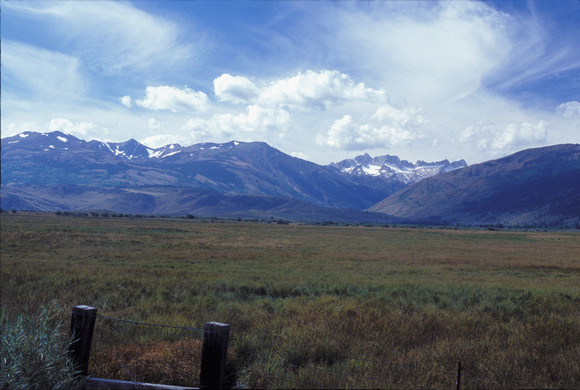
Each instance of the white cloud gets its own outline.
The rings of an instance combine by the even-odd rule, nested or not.
[[[311,158],[306,154],[301,152],[293,152],[289,154],[293,157],[295,157],[303,160],[307,160],[307,161]]]
[[[78,58],[57,52],[3,39],[2,44],[2,85],[4,92],[8,92],[17,96],[26,91],[36,98],[41,98],[46,101],[68,101],[77,99],[85,94],[85,83],[80,71],[80,62]]]
[[[318,72],[309,70],[291,77],[275,81],[261,91],[258,102],[263,105],[273,105],[304,109],[310,109],[314,108],[325,109],[333,105],[344,103],[345,101],[370,100],[384,97],[384,91],[376,90],[365,87],[364,83],[356,83],[347,75],[335,70],[322,70]]]
[[[291,121],[290,114],[285,110],[281,108],[272,108],[262,107],[258,105],[252,105],[247,107],[247,113],[235,116],[230,115],[232,114],[216,116],[217,120],[221,127],[229,129],[232,131],[240,130],[245,131],[254,131],[280,133],[284,133],[287,129]]]
[[[211,120],[196,118],[192,118],[187,121],[184,125],[179,128],[179,133],[189,133],[192,142],[204,141],[205,140],[210,140],[213,142],[218,142],[222,140],[224,136],[224,132],[220,129],[216,127],[212,126]]]
[[[507,14],[495,11],[491,2],[408,2],[353,2],[285,3],[273,10],[271,22],[258,26],[239,20],[236,39],[230,40],[231,30],[212,25],[212,39],[223,41],[215,55],[208,51],[209,35],[197,32],[196,19],[206,24],[196,11],[214,4],[188,4],[182,17],[170,3],[159,7],[137,2],[3,2],[1,15],[25,26],[35,23],[31,31],[47,31],[42,40],[25,33],[3,37],[2,68],[2,133],[28,130],[24,122],[37,123],[37,131],[47,131],[55,113],[66,119],[51,125],[64,131],[76,128],[100,140],[109,128],[112,140],[145,137],[152,142],[191,144],[196,141],[261,140],[286,150],[299,151],[322,163],[350,157],[353,150],[384,153],[386,149],[406,159],[468,158],[471,163],[509,153],[517,148],[551,143],[578,142],[580,107],[577,97],[539,97],[542,89],[535,84],[505,96],[499,87],[526,86],[525,82],[549,76],[558,81],[568,76],[553,73],[577,68],[580,60],[574,55],[570,35],[549,43],[555,30],[544,26],[546,15]],[[18,42],[50,43],[50,51]],[[536,101],[525,97],[527,91],[538,93]],[[97,123],[99,127],[78,127],[83,123]],[[556,108],[546,100],[564,102]],[[155,8],[159,13],[143,11]]]
[[[580,58],[578,54],[578,31],[571,30],[567,31],[550,26],[552,22],[546,15],[538,14],[535,10],[535,6],[530,1],[529,14],[519,14],[511,18],[506,34],[511,47],[509,54],[490,76],[491,82],[496,84],[496,88],[507,88],[524,85],[530,82],[551,77],[557,79],[560,74],[580,68]]]
[[[148,126],[150,129],[157,130],[161,128],[162,126],[166,126],[166,123],[161,122],[157,120],[158,119],[151,117],[148,122]]]
[[[206,110],[209,102],[207,95],[202,92],[197,92],[189,88],[179,89],[174,87],[166,86],[154,87],[150,86],[146,88],[146,95],[144,99],[134,101],[136,105],[152,110],[168,110],[172,112],[185,111],[202,111]]]
[[[127,95],[120,98],[121,104],[123,104],[125,107],[130,108],[132,107],[132,98],[128,95]]]
[[[50,121],[48,127],[49,131],[60,131],[68,134],[81,136],[82,137],[86,136],[89,132],[93,131],[98,127],[93,123],[84,121],[75,123],[63,118],[55,118]]]
[[[36,19],[38,23],[47,26],[46,30],[56,35],[58,41],[72,48],[74,52],[86,59],[89,65],[108,74],[119,74],[124,71],[167,70],[192,58],[197,51],[192,44],[187,43],[182,31],[176,23],[158,16],[138,9],[129,3],[119,2],[45,2],[9,3],[2,4],[10,12],[14,12],[21,17]],[[196,36],[195,42],[200,46],[205,40],[203,36]],[[192,42],[191,37],[187,37],[189,42]]]
[[[229,101],[235,103],[249,103],[254,102],[259,93],[258,89],[248,78],[240,76],[232,76],[228,74],[223,74],[213,81],[215,94],[219,101]]]
[[[168,134],[157,134],[153,136],[146,137],[140,140],[141,143],[149,147],[154,148],[158,148],[170,144],[174,144],[188,145],[190,141],[189,137],[180,136],[182,135]]]
[[[6,137],[18,134],[24,132],[28,131],[41,132],[45,130],[34,122],[11,123],[7,123],[4,126],[4,121],[2,121],[2,136]]]
[[[372,118],[382,122],[387,122],[394,126],[401,127],[411,127],[415,128],[426,124],[427,122],[422,113],[420,108],[414,108],[412,107],[400,109],[387,104],[386,104],[379,107]]]
[[[327,134],[317,136],[317,144],[347,150],[363,150],[367,148],[389,148],[395,146],[407,145],[412,140],[424,137],[420,129],[427,121],[419,108],[408,107],[398,108],[388,104],[383,104],[378,107],[373,115],[362,119],[366,123],[357,123],[351,115],[344,115],[341,119],[335,120]]]
[[[185,125],[180,128],[180,131],[190,131],[194,140],[203,140],[204,137],[214,140],[215,138],[222,139],[234,136],[237,139],[248,138],[243,134],[263,135],[267,133],[273,134],[282,135],[286,132],[291,122],[290,114],[283,109],[275,108],[267,108],[256,105],[247,106],[246,112],[235,115],[230,113],[224,114],[216,114],[207,119],[199,119],[201,118],[190,119]]]
[[[337,10],[336,14],[321,21],[327,30],[336,32],[329,34],[325,46],[334,45],[340,48],[340,53],[332,52],[340,61],[350,65],[361,75],[379,80],[380,86],[396,97],[402,97],[417,104],[447,100],[452,101],[469,95],[479,89],[484,78],[509,55],[511,45],[505,34],[510,18],[506,15],[481,2],[409,2],[397,3],[380,2],[370,7],[349,7]]]
[[[571,101],[564,103],[560,104],[557,108],[557,112],[561,114],[566,118],[580,117],[580,102],[576,101]]]
[[[470,125],[465,128],[460,135],[458,139],[460,143],[466,143],[471,141],[476,138],[480,140],[485,139],[484,143],[487,145],[488,143],[487,137],[489,136],[492,130],[490,128],[490,123],[484,120],[483,121],[479,121],[474,125]]]
[[[522,123],[521,125],[513,124],[508,125],[501,131],[497,133],[491,145],[493,149],[505,150],[522,148],[528,146],[534,146],[542,143],[546,141],[548,131],[546,122],[540,121],[536,125],[526,122]]]
[[[423,137],[399,126],[390,125],[374,126],[370,124],[361,124],[355,123],[350,115],[345,115],[344,117],[334,122],[326,137],[319,136],[317,139],[318,144],[325,145],[346,150],[363,150],[366,148],[376,148],[378,147],[387,148],[400,145],[417,138]]]
[[[364,83],[355,83],[348,75],[335,70],[324,69],[317,72],[309,69],[293,76],[278,79],[268,83],[262,80],[258,82],[259,87],[246,77],[223,74],[214,80],[214,88],[216,97],[221,101],[230,101],[236,103],[256,103],[264,107],[284,107],[301,110],[316,109],[325,109],[348,102],[357,101],[368,101],[385,100],[385,91],[365,87]]]
[[[460,143],[474,145],[479,149],[483,151],[491,151],[495,154],[502,153],[509,153],[527,147],[539,146],[545,143],[548,138],[548,123],[542,120],[536,124],[525,122],[518,124],[513,123],[503,126],[499,126],[489,121],[480,121],[474,125],[467,126],[458,139]]]

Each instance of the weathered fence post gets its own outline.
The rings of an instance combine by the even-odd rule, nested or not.
[[[456,390],[460,390],[461,388],[461,360],[459,360],[457,364],[457,371]]]
[[[204,327],[201,364],[200,381],[200,389],[222,389],[226,362],[230,325],[216,322],[207,322]]]
[[[73,341],[70,347],[69,352],[74,363],[79,376],[87,376],[92,339],[97,312],[96,308],[84,305],[79,305],[72,309],[70,334]]]

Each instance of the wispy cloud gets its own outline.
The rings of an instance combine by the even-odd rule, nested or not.
[[[1,61],[3,76],[3,92],[17,98],[25,97],[35,99],[41,98],[48,101],[55,100],[69,102],[84,96],[86,88],[86,81],[81,72],[81,61],[76,57],[8,40],[2,39],[2,54]]]
[[[576,117],[576,118],[580,119],[580,102],[576,101],[569,101],[571,102],[567,102],[560,104],[557,108],[557,112],[562,114],[564,117],[568,118],[572,118]]]
[[[19,3],[5,2],[3,6],[25,18],[32,18],[47,27],[47,31],[60,41],[60,44],[83,59],[87,66],[106,74],[120,74],[126,72],[137,72],[166,71],[193,59],[201,51],[205,41],[203,35],[196,38],[194,46],[191,39],[186,40],[177,24],[138,9],[129,3],[119,2],[62,2],[44,1]]]
[[[396,4],[377,4],[371,9],[361,9],[357,7],[338,7],[332,11],[332,17],[326,17],[321,22],[329,30],[336,31],[336,36],[322,36],[326,39],[334,40],[336,49],[342,52],[333,56],[342,56],[341,60],[356,70],[360,77],[374,78],[390,95],[402,97],[419,104],[430,101],[453,100],[463,97],[477,90],[486,75],[508,56],[510,44],[503,33],[509,20],[508,16],[480,2],[433,2],[428,5],[423,2],[396,2]],[[325,42],[324,46],[331,46],[333,42]]]
[[[579,43],[580,37],[580,27],[570,28],[559,25],[548,17],[537,11],[534,2],[528,2],[528,7],[520,11],[512,17],[505,33],[509,40],[511,49],[509,54],[495,70],[489,74],[487,84],[492,87],[502,89],[507,89],[520,86],[525,84],[573,70],[580,69]]]

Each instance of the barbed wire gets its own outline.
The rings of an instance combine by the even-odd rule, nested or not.
[[[147,323],[143,322],[139,322],[130,320],[113,318],[99,314],[98,313],[96,317],[109,320],[137,325],[155,327],[165,328],[178,329],[182,329],[201,332],[212,332],[210,331],[205,331],[201,329],[193,327],[177,326]]]
[[[195,327],[158,324],[115,318],[104,315],[96,314],[99,321],[95,328],[94,336],[95,346],[95,358],[92,363],[95,370],[102,372],[114,372],[117,379],[129,380],[133,382],[141,381],[151,375],[151,365],[158,361],[170,362],[187,356],[193,359],[188,365],[190,369],[199,371],[201,367],[201,354],[202,350],[200,341],[202,333],[211,333]],[[193,384],[200,378],[190,377]],[[150,353],[154,353],[149,357],[143,356]],[[106,361],[110,361],[113,365],[109,366]],[[155,351],[166,351],[161,354]],[[162,371],[157,371],[157,375]]]

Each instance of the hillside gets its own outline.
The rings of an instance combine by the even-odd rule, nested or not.
[[[264,195],[288,198],[304,201],[323,207],[366,209],[391,193],[361,185],[323,166],[287,155],[264,143],[256,142],[203,143],[185,147],[175,144],[156,149],[150,149],[134,140],[121,143],[87,142],[61,132],[43,133],[26,132],[16,136],[2,139],[2,185],[26,188],[33,185],[64,186],[85,186],[103,188],[118,188],[148,186],[167,186],[208,189],[226,195]]]
[[[106,188],[70,185],[35,185],[31,186],[2,186],[2,208],[7,209],[45,211],[102,210],[132,214],[181,215],[190,214],[200,217],[210,217],[256,219],[280,219],[298,221],[320,221],[382,223],[401,223],[404,219],[391,217],[384,214],[350,209],[339,209],[317,206],[307,202],[293,199],[261,195],[229,195],[206,189],[189,187],[151,186],[116,188]]]
[[[90,209],[104,209],[125,213],[196,213],[200,215],[278,217],[306,220],[385,220],[385,216],[361,211],[423,176],[440,173],[438,169],[420,167],[413,172],[423,172],[403,182],[399,176],[367,174],[366,162],[356,158],[352,160],[363,164],[359,170],[346,172],[342,168],[346,163],[324,166],[290,156],[262,142],[201,143],[185,147],[178,144],[171,144],[158,148],[149,148],[132,139],[122,142],[85,141],[71,135],[60,132],[43,133],[26,132],[2,139],[2,208],[44,211]],[[411,172],[404,161],[399,170]],[[401,161],[394,155],[388,161]]]
[[[482,163],[428,178],[407,187],[371,207],[369,211],[380,212],[413,220],[433,221],[449,223],[478,224],[486,223],[512,225],[540,224],[553,225],[578,223],[580,212],[580,144],[566,144],[525,150],[503,158]]]

